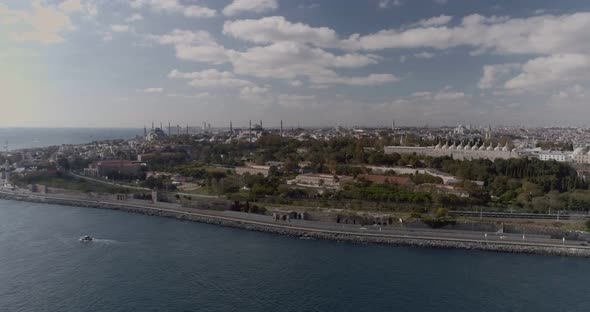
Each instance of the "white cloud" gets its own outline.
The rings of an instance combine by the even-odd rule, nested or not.
[[[408,96],[395,98],[388,102],[383,103],[370,107],[371,113],[378,115],[389,115],[394,114],[398,120],[413,120],[417,122],[432,123],[453,123],[467,120],[471,120],[476,111],[471,102],[471,96],[460,92],[454,92],[446,90],[440,90],[432,92],[428,91],[416,92]]]
[[[33,10],[29,11],[11,10],[0,4],[0,23],[5,24],[23,27],[28,30],[10,33],[13,40],[20,41],[28,41],[37,42],[45,44],[51,44],[60,43],[66,41],[62,35],[75,29],[71,22],[70,17],[57,7],[51,6],[45,6],[41,1],[34,1],[31,5]]]
[[[113,36],[111,32],[107,32],[103,34],[102,40],[106,42],[111,41],[113,40]]]
[[[430,59],[434,57],[435,55],[434,53],[426,52],[421,52],[419,53],[415,53],[414,56],[415,58],[422,59]]]
[[[138,92],[149,93],[161,93],[163,92],[163,88],[159,87],[150,87],[152,88],[138,89]]]
[[[463,18],[461,24],[455,27],[416,27],[399,30],[383,30],[373,34],[363,36],[356,34],[343,41],[342,46],[352,49],[377,50],[386,49],[415,48],[428,48],[445,49],[460,46],[469,46],[481,51],[489,50],[502,54],[543,54],[566,53],[581,53],[590,51],[590,33],[586,30],[590,28],[590,13],[584,12],[557,16],[549,15],[529,17],[529,18],[486,17],[479,15],[470,15]]]
[[[163,45],[173,45],[175,48],[177,58],[181,59],[201,62],[213,64],[219,64],[227,62],[228,60],[227,52],[225,48],[217,43],[211,34],[205,31],[192,31],[176,29],[169,33],[164,35],[149,35],[148,38],[149,39]]]
[[[80,11],[84,8],[83,7],[80,1],[81,0],[67,0],[63,2],[57,6],[63,11],[67,13],[75,12]]]
[[[261,107],[269,107],[275,100],[275,99],[271,91],[269,86],[248,86],[242,88],[239,95],[240,99],[241,99],[247,103]]]
[[[378,57],[370,55],[352,54],[336,55],[317,48],[313,48],[293,42],[280,42],[268,46],[251,48],[243,52],[232,51],[228,52],[235,72],[239,74],[248,75],[263,78],[274,78],[290,80],[300,77],[307,77],[313,84],[323,84],[374,85],[397,81],[396,77],[390,74],[374,74],[362,77],[343,77],[337,74],[332,68],[357,68],[377,63]]]
[[[125,19],[125,22],[130,23],[138,21],[143,20],[143,16],[141,14],[135,13]]]
[[[484,65],[483,70],[483,74],[477,86],[481,89],[488,89],[496,87],[500,82],[504,82],[519,69],[522,65],[514,63],[507,63],[509,64],[504,64]]]
[[[404,3],[400,0],[380,0],[378,3],[378,8],[381,9],[385,9],[389,8],[393,6],[402,6],[403,4]]]
[[[111,27],[110,27],[113,32],[122,33],[127,32],[129,31],[129,27],[128,25],[118,24],[114,24],[116,25],[111,25]]]
[[[219,71],[215,69],[210,69],[197,72],[181,72],[175,69],[169,73],[168,77],[171,79],[184,79],[189,80],[189,85],[196,87],[200,87],[204,88],[211,87],[231,88],[240,87],[253,86],[253,83],[247,80],[237,78],[233,73],[226,71]]]
[[[192,94],[188,94],[170,93],[166,94],[166,96],[176,98],[195,99],[205,99],[213,97],[213,96],[211,93],[207,92],[200,92],[202,93]]]
[[[223,28],[223,33],[238,39],[256,43],[271,43],[289,41],[312,44],[319,47],[333,47],[338,45],[338,40],[336,32],[332,29],[325,27],[321,27],[315,28],[302,23],[291,23],[281,16],[273,16],[260,19],[254,19],[231,21],[225,22]]]
[[[382,85],[392,83],[399,81],[398,78],[391,74],[371,74],[367,76],[357,76],[353,77],[339,76],[335,74],[331,74],[325,73],[325,75],[311,76],[310,79],[313,83],[320,85],[324,85],[339,84],[353,86],[371,86]]]
[[[532,89],[564,84],[590,79],[590,56],[581,54],[557,54],[549,56],[536,58],[531,60],[522,65],[522,71],[520,74],[506,82],[504,86],[509,89]]]
[[[293,108],[302,109],[308,106],[313,106],[317,104],[317,99],[315,95],[309,95],[287,94],[280,94],[277,98],[277,102],[281,107],[288,108]]]
[[[293,80],[289,82],[290,85],[294,87],[299,87],[303,86],[303,82],[300,80]]]
[[[147,7],[151,8],[155,12],[180,13],[187,17],[208,18],[213,17],[217,15],[217,11],[203,6],[195,5],[185,5],[178,0],[131,0],[129,3],[131,7],[136,9],[138,8]]]
[[[249,12],[262,13],[276,10],[278,8],[278,4],[277,0],[232,0],[234,1],[223,9],[223,14],[227,16],[233,16],[245,12]]]
[[[433,17],[428,19],[424,19],[419,21],[418,24],[419,25],[423,27],[429,27],[446,25],[447,24],[452,20],[452,16],[444,15],[439,15],[441,16]]]

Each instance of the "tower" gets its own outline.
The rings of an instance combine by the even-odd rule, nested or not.
[[[391,126],[392,132],[395,128],[395,120],[392,120]]]
[[[169,121],[168,130],[168,136],[171,137],[171,124]]]
[[[154,130],[154,121],[152,121],[151,128],[151,130]]]
[[[232,121],[230,121],[230,134],[234,133],[233,132],[233,128]]]
[[[260,120],[260,127],[262,131],[263,125],[262,120]]]
[[[249,124],[249,143],[252,143],[252,124],[250,119]]]
[[[147,137],[147,129],[144,125],[144,139],[148,138]]]
[[[280,123],[280,136],[283,137],[283,120],[281,120]]]

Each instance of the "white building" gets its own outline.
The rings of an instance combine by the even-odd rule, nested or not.
[[[539,154],[539,159],[544,161],[548,161],[553,160],[560,162],[566,162],[569,158],[567,153],[556,151],[544,151],[540,153]]]
[[[340,187],[344,183],[353,182],[354,178],[350,176],[340,176],[328,174],[315,174],[312,173],[308,174],[301,174],[296,177],[295,182],[299,185],[311,186],[320,187],[336,188]]]

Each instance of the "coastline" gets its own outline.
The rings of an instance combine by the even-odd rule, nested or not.
[[[570,256],[590,258],[590,247],[574,246],[563,246],[552,244],[546,244],[523,242],[490,242],[479,239],[458,239],[412,235],[400,235],[369,233],[358,233],[347,231],[341,231],[299,226],[281,222],[266,222],[219,215],[205,211],[186,211],[120,202],[102,201],[24,194],[0,191],[0,199],[90,208],[116,210],[153,216],[172,218],[188,221],[231,227],[245,230],[269,233],[307,239],[327,240],[365,244],[374,244],[413,247],[432,248],[445,248],[513,253],[560,256]]]

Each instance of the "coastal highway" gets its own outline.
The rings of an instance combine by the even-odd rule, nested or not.
[[[499,244],[521,246],[533,246],[557,248],[576,248],[590,251],[590,247],[582,245],[580,241],[556,239],[541,235],[537,235],[517,234],[501,234],[470,231],[462,231],[434,229],[414,229],[394,227],[364,226],[345,224],[325,223],[305,220],[275,221],[269,216],[227,211],[219,211],[199,210],[191,208],[182,207],[176,204],[162,203],[153,204],[138,200],[116,201],[93,200],[88,198],[79,198],[62,195],[42,195],[4,190],[0,190],[0,195],[5,194],[7,199],[15,195],[24,200],[54,202],[81,206],[96,205],[107,208],[122,207],[137,209],[148,212],[188,215],[230,222],[302,231],[310,233],[316,232],[339,235],[348,235],[402,239],[440,241],[465,242],[484,244]]]

